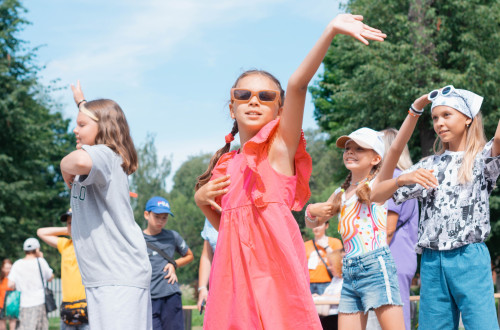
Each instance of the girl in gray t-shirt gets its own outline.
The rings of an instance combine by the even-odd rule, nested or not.
[[[151,304],[149,286],[151,278],[151,266],[148,259],[146,245],[141,231],[134,219],[129,197],[128,176],[137,169],[137,156],[124,113],[115,101],[103,99],[86,102],[78,82],[76,87],[72,86],[75,100],[79,108],[75,130],[77,149],[66,156],[61,162],[61,169],[64,180],[71,189],[71,205],[73,212],[72,234],[76,254],[87,296],[90,328],[95,329],[151,329]]]

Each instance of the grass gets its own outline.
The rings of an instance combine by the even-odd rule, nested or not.
[[[51,317],[53,318],[49,318],[49,330],[56,330],[60,329],[60,318],[56,317]]]

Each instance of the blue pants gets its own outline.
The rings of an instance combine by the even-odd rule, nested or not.
[[[177,293],[170,296],[160,298],[156,299],[152,299],[152,306],[153,330],[183,330],[184,328],[182,305],[181,295]]]
[[[442,251],[424,249],[421,261],[421,296],[419,318],[419,330],[458,329],[460,311],[462,314],[462,320],[466,329],[499,329],[495,308],[493,283],[491,269],[491,261],[488,249],[484,243],[467,244],[457,249]]]
[[[321,295],[323,294],[326,288],[332,282],[326,282],[322,283],[310,283],[310,288],[311,294],[315,294],[314,293]]]

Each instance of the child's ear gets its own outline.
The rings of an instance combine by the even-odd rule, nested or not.
[[[231,119],[235,119],[235,117],[233,109],[234,105],[231,103],[229,103],[229,106]]]
[[[149,212],[148,211],[144,211],[144,216],[145,220],[149,220]]]
[[[277,117],[278,119],[281,115],[283,110],[283,106],[278,109],[278,113]]]
[[[471,118],[467,118],[466,123],[467,127],[469,127],[472,122],[472,119]]]
[[[372,166],[374,166],[380,163],[382,159],[382,157],[378,154],[376,154],[371,163]]]

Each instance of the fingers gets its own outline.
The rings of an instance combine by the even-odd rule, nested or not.
[[[355,38],[360,41],[366,45],[369,45],[369,43],[361,34],[358,34],[354,35]]]
[[[436,177],[432,174],[433,170],[422,169],[418,169],[418,170],[414,172],[414,183],[418,183],[419,184],[426,189],[435,188],[438,186],[438,182]]]
[[[222,213],[222,210],[221,206],[217,204],[214,200],[209,200],[209,203],[212,208],[220,213]]]
[[[361,21],[363,20],[363,16],[361,15],[351,15],[353,19],[354,18],[356,20]]]

